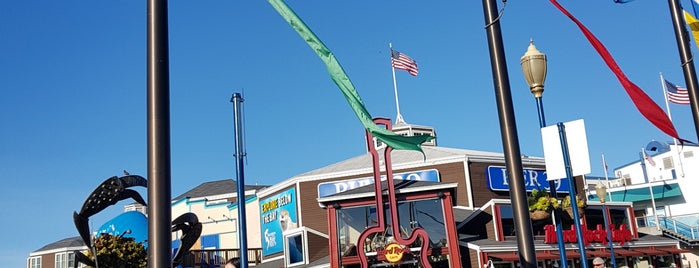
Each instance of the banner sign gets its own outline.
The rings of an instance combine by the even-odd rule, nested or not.
[[[609,225],[609,230],[605,229],[602,224],[598,224],[595,230],[588,230],[586,226],[582,224],[581,228],[583,232],[584,245],[588,245],[592,242],[602,243],[604,244],[608,243],[607,237],[607,233],[610,232],[611,239],[613,242],[617,242],[621,245],[628,241],[632,241],[633,237],[631,231],[626,224],[622,224],[617,228],[612,224]],[[551,244],[557,243],[558,240],[554,224],[544,226],[545,232],[545,238],[544,243]],[[577,238],[576,231],[573,226],[568,230],[563,230],[563,238],[565,243],[577,243]]]
[[[294,188],[292,188],[273,196],[260,200],[260,207],[261,227],[262,235],[261,239],[262,245],[262,254],[265,256],[272,254],[278,253],[283,251],[283,232],[298,228],[297,205],[297,199]]]
[[[367,177],[365,178],[360,178],[329,182],[318,184],[318,198],[321,198],[346,191],[360,187],[373,184],[375,179],[372,177]],[[430,169],[432,170],[417,171],[393,174],[393,180],[407,180],[424,181],[439,182],[439,172],[435,169]],[[381,181],[385,181],[385,175],[382,175]]]
[[[488,166],[486,172],[486,177],[489,189],[495,191],[509,191],[509,186],[506,167],[500,166]],[[535,189],[545,189],[550,193],[549,184],[547,180],[547,175],[546,170],[534,169],[525,169],[523,170],[524,174],[525,184],[526,191],[531,191]],[[563,183],[563,179],[555,181],[556,193],[569,193],[569,188],[568,183]]]

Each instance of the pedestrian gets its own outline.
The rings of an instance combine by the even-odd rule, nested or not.
[[[593,261],[592,263],[594,268],[604,268],[605,266],[605,261],[604,259],[600,257],[596,257]]]
[[[234,258],[229,259],[225,264],[224,268],[239,268],[240,266],[240,260],[238,257],[234,257]]]

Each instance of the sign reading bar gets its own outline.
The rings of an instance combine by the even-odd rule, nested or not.
[[[320,198],[368,185],[375,183],[373,177],[366,177],[364,178],[352,179],[322,183],[318,184],[318,198]],[[439,172],[435,169],[430,169],[430,170],[407,172],[393,174],[393,180],[407,180],[424,181],[439,182]],[[382,175],[382,181],[386,180],[384,175]]]
[[[500,166],[487,166],[486,176],[489,189],[495,191],[509,191],[509,186],[506,167]],[[525,169],[523,170],[525,182],[525,187],[527,191],[545,189],[550,193],[549,184],[547,180],[547,174],[545,170],[533,169]],[[555,183],[557,193],[569,193],[569,187],[567,183],[563,183],[563,180],[557,180]]]
[[[584,244],[587,245],[591,242],[605,243],[607,239],[607,232],[602,224],[598,224],[595,230],[588,230],[585,225],[582,225]],[[611,232],[611,239],[613,242],[617,242],[621,245],[633,238],[631,231],[627,228],[626,224],[621,224],[617,230],[613,224],[610,224],[609,228]],[[544,227],[545,233],[545,237],[544,242],[548,244],[557,243],[558,239],[554,225],[547,225]],[[577,243],[577,238],[575,226],[571,226],[571,230],[563,230],[563,238],[565,243]]]

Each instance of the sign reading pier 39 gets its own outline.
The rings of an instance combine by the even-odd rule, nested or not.
[[[486,175],[489,189],[495,191],[509,191],[509,186],[506,167],[500,166],[487,166]],[[549,183],[547,180],[547,174],[545,170],[529,169],[524,169],[525,189],[529,191],[536,189],[545,189],[550,192]],[[562,183],[563,179],[555,181],[556,193],[569,193],[569,188],[567,183]]]

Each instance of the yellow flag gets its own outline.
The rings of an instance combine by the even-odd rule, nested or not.
[[[693,35],[695,42],[699,48],[699,20],[686,11],[683,10],[685,21],[689,27]]]

